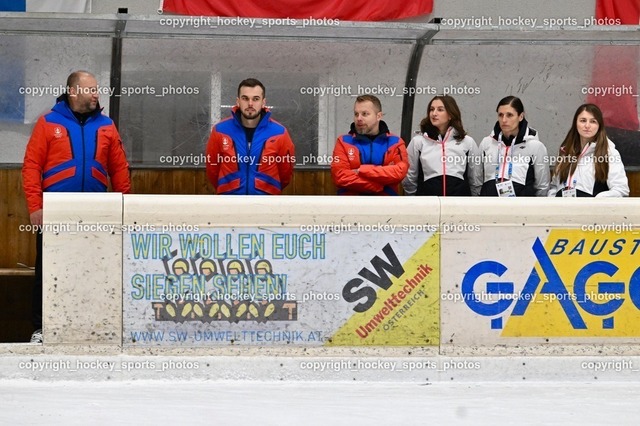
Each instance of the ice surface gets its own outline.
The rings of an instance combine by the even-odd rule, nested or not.
[[[288,425],[347,425],[351,426],[372,425],[637,425],[640,402],[640,356],[583,356],[417,357],[343,356],[239,356],[88,355],[30,354],[0,356],[0,425],[46,424],[51,425]]]
[[[446,425],[452,424],[473,425],[637,425],[640,383],[615,383],[511,382],[406,384],[371,382],[282,382],[248,381],[185,381],[153,380],[112,382],[78,381],[41,382],[23,379],[1,381],[0,386],[0,424],[96,425],[197,424],[224,425]]]

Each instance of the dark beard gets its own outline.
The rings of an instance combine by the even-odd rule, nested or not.
[[[255,119],[259,117],[260,117],[261,111],[259,110],[257,110],[253,115],[249,115],[247,114],[243,111],[241,111],[242,116],[246,119],[248,120]]]

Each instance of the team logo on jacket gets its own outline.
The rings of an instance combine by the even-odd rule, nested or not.
[[[348,156],[349,160],[353,160],[355,156],[355,153],[353,148],[350,148],[348,151]]]
[[[223,138],[222,143],[222,149],[225,150],[225,151],[229,149],[229,140],[227,138]]]
[[[55,138],[61,138],[62,136],[62,129],[59,127],[55,127],[53,133]]]

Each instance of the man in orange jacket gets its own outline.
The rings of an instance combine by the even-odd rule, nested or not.
[[[119,134],[112,120],[103,114],[99,104],[99,89],[96,79],[91,73],[84,71],[76,71],[69,75],[67,82],[67,93],[59,97],[51,111],[38,119],[27,145],[22,171],[23,187],[26,197],[32,225],[41,226],[43,219],[43,192],[103,192],[107,190],[109,177],[114,191],[125,193],[130,192],[129,167]],[[33,303],[33,322],[36,330],[32,336],[32,343],[42,343],[42,233],[37,233],[37,241],[36,274]]]
[[[387,125],[382,119],[383,114],[381,104],[377,97],[370,95],[357,96],[354,108],[354,121],[348,134],[339,137],[334,148],[331,170],[333,180],[338,189],[338,194],[345,195],[397,195],[400,183],[408,172],[408,158],[404,140],[390,132]]]
[[[271,112],[266,108],[265,87],[259,80],[251,78],[239,83],[236,104],[230,117],[218,123],[213,127],[206,150],[207,158],[206,170],[207,176],[218,194],[243,195],[279,195],[291,180],[295,163],[295,152],[293,143],[286,128],[271,118]]]

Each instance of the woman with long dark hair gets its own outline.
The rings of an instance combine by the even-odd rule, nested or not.
[[[548,156],[545,145],[540,141],[536,130],[529,127],[524,112],[524,106],[519,98],[512,96],[507,96],[500,101],[497,108],[498,119],[491,134],[483,139],[479,146],[482,157],[481,171],[483,175],[483,183],[480,196],[547,196],[550,176]]]
[[[623,197],[629,195],[628,181],[620,155],[616,149],[614,143],[607,138],[602,112],[595,104],[583,104],[576,110],[571,127],[561,146],[548,196],[583,197]]]
[[[413,137],[408,147],[409,170],[403,182],[405,193],[409,195],[462,196],[478,195],[481,184],[480,179],[473,164],[478,162],[479,154],[476,142],[465,132],[462,122],[461,114],[454,97],[438,95],[434,97],[428,104],[426,117],[420,122],[420,133]]]

